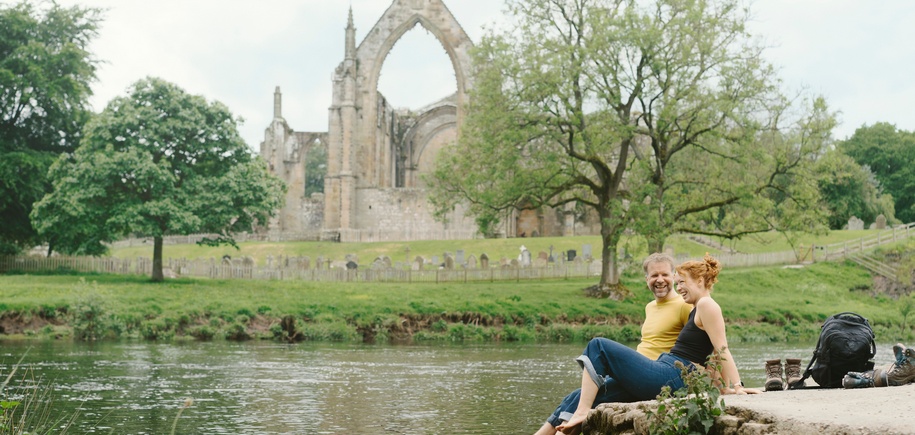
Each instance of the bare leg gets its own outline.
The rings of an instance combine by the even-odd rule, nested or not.
[[[547,422],[533,435],[556,435],[557,431],[551,424]]]
[[[599,389],[597,385],[587,372],[583,370],[582,379],[581,392],[578,407],[569,421],[558,426],[555,428],[565,434],[576,434],[580,432],[582,423],[585,421],[593,405],[598,393]]]

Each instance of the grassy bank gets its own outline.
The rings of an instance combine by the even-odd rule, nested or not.
[[[636,296],[623,302],[587,298],[581,289],[594,283],[590,280],[570,280],[505,283],[445,284],[380,284],[188,279],[169,280],[155,285],[146,278],[105,275],[79,276],[0,275],[0,326],[5,337],[25,337],[92,340],[126,338],[153,340],[199,339],[236,339],[375,341],[403,340],[494,341],[583,341],[599,334],[622,341],[637,340],[644,304],[652,298],[640,276],[626,276],[624,282]],[[731,341],[774,341],[815,339],[823,319],[840,311],[855,311],[870,319],[880,340],[911,339],[911,331],[902,331],[903,315],[896,300],[870,295],[871,277],[854,264],[824,263],[797,269],[775,267],[725,270],[714,290],[728,320]]]

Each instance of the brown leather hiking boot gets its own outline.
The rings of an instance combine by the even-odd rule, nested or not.
[[[906,348],[903,344],[897,343],[893,348],[895,358],[895,362],[887,366],[875,369],[874,377],[875,385],[879,387],[886,386],[895,386],[904,385],[909,383],[915,381],[915,349]]]
[[[767,360],[765,363],[766,376],[767,376],[765,384],[765,391],[779,391],[784,389],[784,382],[782,378],[783,368],[780,359],[774,359],[772,360]]]
[[[786,358],[785,369],[786,385],[791,386],[800,381],[802,377],[801,372],[801,359]]]

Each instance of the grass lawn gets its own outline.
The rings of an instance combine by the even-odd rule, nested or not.
[[[297,281],[272,281],[181,279],[152,284],[147,277],[102,275],[0,275],[0,324],[7,335],[44,337],[129,337],[149,339],[197,338],[202,339],[289,338],[280,325],[285,317],[293,320],[299,339],[324,340],[385,340],[390,339],[484,341],[516,340],[583,341],[599,334],[624,341],[637,339],[644,306],[651,298],[641,275],[626,276],[624,282],[636,296],[621,302],[586,297],[581,289],[595,282],[586,279],[524,282],[434,284],[316,283]],[[866,271],[850,263],[820,263],[799,269],[775,267],[724,270],[713,294],[722,306],[730,325],[729,336],[732,341],[808,340],[817,337],[822,320],[841,311],[853,311],[868,317],[882,339],[911,339],[910,327],[902,331],[903,316],[898,301],[870,295],[871,278]]]

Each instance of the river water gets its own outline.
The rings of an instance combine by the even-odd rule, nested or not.
[[[69,433],[160,434],[188,434],[516,434],[535,432],[563,396],[580,384],[580,371],[574,360],[585,344],[375,345],[320,343],[281,344],[266,342],[216,342],[174,343],[138,342],[91,343],[49,342],[0,342],[0,379],[5,379],[24,354],[6,393],[16,395],[21,385],[51,385],[54,415],[75,417]],[[815,343],[785,343],[735,344],[731,348],[747,386],[763,386],[765,359],[793,357],[808,362]],[[890,344],[878,346],[877,363],[882,364],[892,360]],[[182,410],[188,397],[194,402]]]

